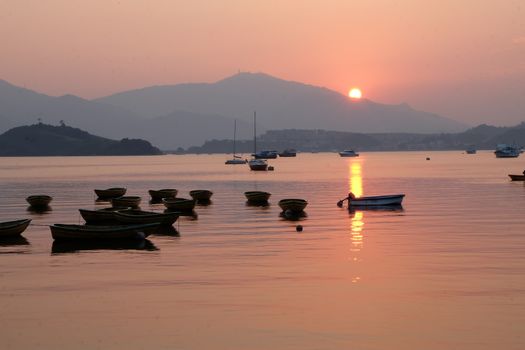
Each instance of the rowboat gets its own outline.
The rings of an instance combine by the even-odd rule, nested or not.
[[[175,189],[161,189],[159,190],[149,190],[149,193],[153,201],[160,201],[164,198],[175,198],[179,190]]]
[[[26,201],[33,207],[47,207],[52,200],[52,197],[47,195],[31,195],[26,198]]]
[[[191,190],[189,193],[192,198],[196,201],[209,201],[211,197],[213,194],[213,192],[208,190]]]
[[[163,199],[162,201],[166,208],[172,210],[186,211],[186,212],[190,211],[194,211],[193,210],[195,206],[195,200],[191,199],[181,198],[172,198],[168,199]]]
[[[278,202],[278,204],[283,211],[300,212],[304,210],[308,203],[306,200],[302,199],[283,199]]]
[[[23,219],[19,220],[3,222],[0,222],[0,238],[9,237],[13,237],[20,236],[23,231],[28,227],[31,221],[31,219]]]
[[[101,199],[110,199],[124,196],[127,190],[126,188],[119,188],[115,187],[117,188],[101,189],[95,189],[94,191],[100,200]]]
[[[364,197],[354,198],[348,198],[349,202],[349,206],[377,206],[396,205],[400,205],[405,195],[403,194],[397,194],[393,195],[371,196]]]
[[[141,197],[137,196],[124,196],[120,197],[111,199],[112,206],[115,207],[125,207],[138,208],[140,204],[141,200]]]
[[[271,194],[267,192],[261,191],[246,191],[248,192],[244,192],[244,194],[248,201],[251,202],[258,203],[263,202],[267,202]]]
[[[118,210],[122,210],[129,209],[129,207],[111,207],[109,208],[104,208],[96,210],[79,209],[80,214],[87,224],[113,224],[117,223],[117,222],[114,216],[114,212]]]
[[[145,211],[133,209],[128,209],[124,210],[114,211],[114,216],[117,221],[123,224],[139,224],[158,223],[164,226],[172,226],[179,216],[178,212],[161,213]]]
[[[525,175],[515,175],[509,174],[508,176],[510,177],[511,181],[525,181]]]
[[[52,234],[53,239],[58,240],[115,240],[138,239],[143,239],[155,231],[159,225],[158,223],[149,223],[151,224],[135,225],[100,226],[94,225],[86,225],[58,224],[50,225],[50,229]]]
[[[152,242],[147,239],[142,239],[138,240],[135,239],[131,240],[57,240],[53,241],[51,250],[52,254],[71,253],[93,250],[139,250],[154,251],[159,250]]]

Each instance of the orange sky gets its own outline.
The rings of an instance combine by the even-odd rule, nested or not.
[[[210,1],[144,0],[0,0],[0,79],[52,95],[70,93],[87,98],[98,97],[122,90],[160,84],[174,84],[184,82],[213,82],[239,71],[263,72],[279,77],[327,87],[345,93],[353,86],[361,87],[365,96],[375,101],[387,103],[406,102],[417,108],[469,122],[489,122],[502,125],[525,120],[525,6],[521,1],[456,0],[380,0],[364,1],[342,0],[261,1],[225,0]]]

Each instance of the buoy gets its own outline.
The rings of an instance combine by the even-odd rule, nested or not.
[[[268,171],[274,171],[274,167],[272,166],[268,166],[267,170],[268,168]]]
[[[301,225],[297,225],[296,228],[297,233],[298,232],[302,232],[303,230],[303,226]]]
[[[426,159],[427,161],[431,159],[429,158],[428,156]]]

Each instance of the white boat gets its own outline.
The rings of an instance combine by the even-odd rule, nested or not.
[[[346,150],[339,152],[339,154],[342,157],[357,157],[360,155],[353,150]]]
[[[495,152],[494,152],[497,158],[515,158],[519,156],[521,152],[520,148],[518,146],[514,145],[502,144],[498,144],[496,148]]]
[[[229,160],[226,161],[225,164],[230,165],[242,164],[246,164],[247,161],[239,156],[236,155],[236,120],[234,120],[234,129],[233,148],[233,158]]]
[[[400,205],[405,195],[403,194],[396,194],[392,195],[370,196],[355,198],[348,197],[349,206],[377,206],[396,205]]]
[[[253,153],[254,159],[249,160],[248,163],[250,170],[255,171],[267,171],[268,169],[268,164],[266,160],[265,159],[257,158],[255,155],[257,154],[256,143],[256,113],[254,110],[254,151]]]

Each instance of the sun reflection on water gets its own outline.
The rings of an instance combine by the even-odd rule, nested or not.
[[[350,249],[351,255],[351,261],[357,263],[361,262],[360,253],[363,247],[364,211],[357,211],[355,212],[351,211],[351,225],[350,229],[351,241],[351,245]],[[355,161],[350,163],[349,164],[349,174],[348,178],[349,184],[349,192],[352,192],[357,197],[361,197],[363,194],[362,171],[362,167],[360,161]],[[355,275],[352,279],[352,283],[356,283],[360,281],[362,277]]]
[[[363,193],[362,174],[362,170],[361,163],[357,161],[358,162],[353,162],[349,163],[349,192],[351,192],[357,197],[361,197]]]

